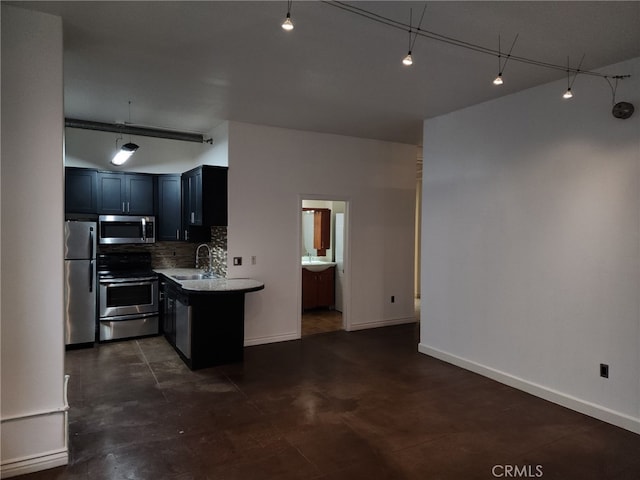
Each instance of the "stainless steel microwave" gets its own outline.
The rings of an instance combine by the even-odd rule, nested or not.
[[[155,216],[149,216],[109,215],[100,215],[98,220],[99,244],[146,244],[155,242]]]

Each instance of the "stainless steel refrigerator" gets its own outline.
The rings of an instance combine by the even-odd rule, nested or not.
[[[97,298],[96,273],[96,223],[87,221],[66,221],[64,230],[65,234],[64,251],[65,262],[64,271],[65,315],[65,342],[67,346],[72,345],[93,344],[96,339],[96,302]]]

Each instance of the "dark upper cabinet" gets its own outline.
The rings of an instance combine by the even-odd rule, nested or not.
[[[124,214],[139,215],[154,215],[154,199],[153,176],[148,174],[109,172],[97,172],[97,208],[99,214],[107,214],[120,215]]]
[[[65,213],[88,214],[95,214],[97,211],[97,173],[95,170],[83,168],[67,167],[65,170]]]
[[[210,239],[210,226],[227,226],[227,180],[228,168],[215,166],[201,166],[184,173],[182,179],[183,220],[186,240],[193,241],[201,241]]]
[[[182,223],[181,196],[181,176],[178,174],[167,174],[163,175],[156,175],[156,223],[157,227],[156,232],[156,240],[163,241],[179,240],[183,239]]]
[[[182,175],[183,201],[183,205],[186,225],[192,225],[199,226],[203,225],[203,198],[202,194],[203,182],[202,166],[193,170],[186,172]]]

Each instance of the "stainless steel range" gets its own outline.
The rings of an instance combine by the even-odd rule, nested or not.
[[[153,335],[159,334],[159,312],[158,278],[151,268],[151,255],[146,252],[134,252],[130,253],[119,253],[99,254],[97,259],[99,327],[99,341],[104,341]]]

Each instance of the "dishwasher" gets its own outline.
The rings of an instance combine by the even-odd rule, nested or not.
[[[189,304],[187,296],[178,294],[175,299],[175,346],[187,359],[191,359],[192,308]]]

